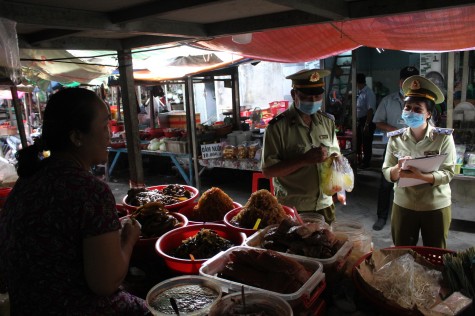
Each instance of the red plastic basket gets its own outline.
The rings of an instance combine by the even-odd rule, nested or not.
[[[390,315],[422,315],[416,311],[412,311],[378,299],[378,296],[374,295],[364,286],[359,277],[356,270],[359,265],[367,259],[371,257],[372,253],[371,252],[364,255],[354,264],[352,274],[353,282],[357,291],[363,299],[367,301],[377,309]],[[382,250],[404,249],[410,249],[422,256],[434,265],[442,266],[443,262],[442,258],[444,254],[451,253],[455,253],[454,251],[446,249],[420,246],[398,246],[385,248]]]

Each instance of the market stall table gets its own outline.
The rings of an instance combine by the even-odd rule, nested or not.
[[[169,152],[157,151],[141,150],[141,155],[147,155],[156,156],[169,157],[177,169],[187,185],[193,185],[193,171],[192,158],[190,154],[181,154]],[[113,148],[109,147],[108,150],[110,152],[115,152],[114,158],[110,164],[106,168],[106,174],[110,177],[114,169],[119,158],[121,153],[127,154],[127,148]],[[188,174],[180,163],[178,159],[187,159],[189,167]]]

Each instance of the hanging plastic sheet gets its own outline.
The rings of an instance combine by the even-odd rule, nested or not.
[[[21,74],[20,68],[21,68],[19,56],[19,51],[17,35],[16,28],[16,22],[2,18],[0,18],[0,78],[6,78],[10,79],[13,83],[17,84],[20,82]]]

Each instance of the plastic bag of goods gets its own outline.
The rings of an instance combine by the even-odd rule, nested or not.
[[[354,186],[354,174],[349,162],[346,157],[340,155],[336,156],[331,156],[326,159],[322,164],[321,173],[321,180],[323,193],[330,196],[342,191],[351,192]]]

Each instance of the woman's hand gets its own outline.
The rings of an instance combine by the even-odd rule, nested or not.
[[[135,244],[138,239],[140,238],[141,232],[141,226],[139,222],[134,218],[129,218],[121,222],[122,226],[121,233],[121,241],[122,245],[129,243]]]
[[[423,177],[424,177],[421,171],[417,168],[412,166],[409,166],[404,169],[400,171],[400,178],[404,178],[423,179]]]

